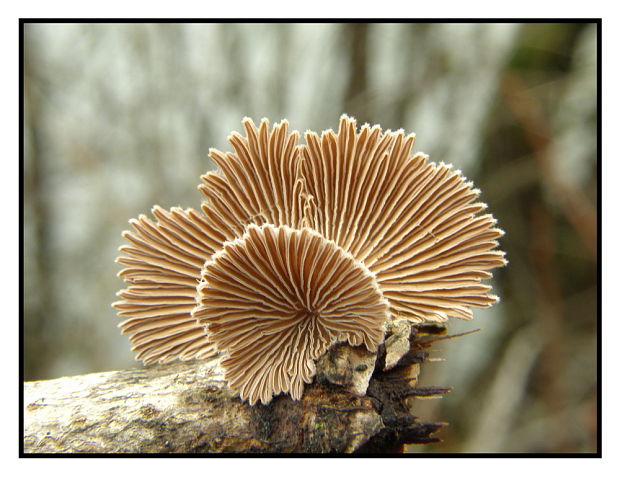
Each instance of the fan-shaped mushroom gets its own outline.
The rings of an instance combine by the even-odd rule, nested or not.
[[[205,199],[200,211],[153,208],[157,223],[143,216],[130,222],[136,231],[124,233],[129,242],[118,261],[127,267],[120,274],[129,285],[114,305],[127,320],[120,325],[144,363],[204,357],[219,349],[229,384],[251,403],[270,401],[273,395],[288,391],[295,400],[301,397],[304,383],[310,382],[314,373],[314,361],[338,340],[374,351],[383,338],[383,325],[387,320],[444,321],[450,316],[471,319],[471,307],[487,307],[497,301],[483,280],[491,278],[490,270],[505,264],[504,253],[495,249],[502,234],[491,214],[479,215],[487,206],[475,201],[480,192],[448,165],[431,163],[424,154],[410,154],[416,136],[365,125],[357,132],[355,120],[343,114],[338,132],[305,133],[306,144],[300,145],[298,132],[289,133],[286,120],[270,128],[266,119],[258,127],[248,118],[243,121],[246,137],[234,132],[229,138],[234,152],[209,151],[220,171],[205,174],[199,187]]]
[[[240,390],[241,397],[253,404],[259,399],[267,404],[275,393],[289,392],[294,399],[300,399],[304,382],[309,383],[315,374],[314,363],[334,342],[347,340],[352,346],[365,345],[369,351],[375,351],[383,339],[384,325],[389,316],[389,308],[371,272],[360,262],[312,229],[304,228],[300,230],[267,224],[260,227],[251,224],[242,238],[226,244],[204,267],[203,282],[198,288],[201,304],[193,313],[199,322],[206,324],[209,338],[220,351],[225,351],[227,355],[222,361],[230,387]]]

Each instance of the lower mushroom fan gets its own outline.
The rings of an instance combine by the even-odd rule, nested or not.
[[[447,165],[430,163],[424,154],[410,154],[415,137],[364,125],[358,133],[353,119],[343,115],[338,132],[305,133],[306,144],[299,144],[298,132],[289,133],[286,120],[270,129],[266,119],[257,127],[249,118],[244,120],[246,136],[234,133],[228,138],[235,152],[209,151],[220,170],[203,175],[201,210],[153,207],[154,221],[144,216],[129,221],[135,231],[123,233],[130,244],[120,248],[118,262],[126,267],[119,274],[129,286],[118,293],[122,300],[112,304],[125,319],[119,326],[128,334],[137,358],[147,363],[204,358],[221,352],[227,383],[251,404],[270,402],[273,396],[285,392],[300,400],[304,383],[310,383],[315,373],[315,361],[335,343],[341,341],[375,352],[383,340],[385,325],[389,320],[444,321],[450,316],[471,319],[471,307],[487,307],[499,300],[482,281],[491,278],[490,270],[506,263],[496,241],[503,234],[490,214],[477,215],[487,207],[475,201],[480,192]]]
[[[207,327],[210,340],[220,349],[229,353],[222,361],[230,387],[239,389],[241,398],[253,404],[259,399],[264,403],[269,402],[273,393],[289,392],[294,399],[301,398],[304,383],[310,383],[315,373],[314,362],[336,341],[346,341],[353,346],[364,344],[368,350],[375,351],[382,341],[384,324],[389,317],[389,307],[369,270],[342,249],[313,230],[306,228],[299,230],[265,224],[261,227],[251,224],[243,237],[225,245],[203,269],[203,282],[198,286],[200,304],[194,311],[194,316]]]

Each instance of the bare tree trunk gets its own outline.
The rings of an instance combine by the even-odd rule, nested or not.
[[[48,156],[43,131],[43,124],[46,116],[45,112],[46,83],[41,80],[41,72],[38,67],[39,42],[30,34],[24,34],[23,74],[24,78],[24,96],[23,100],[25,129],[24,207],[26,225],[24,237],[26,274],[24,282],[26,296],[30,297],[25,303],[25,332],[29,339],[25,341],[25,375],[31,379],[45,375],[47,366],[53,353],[47,337],[54,334],[54,323],[52,318],[57,308],[57,299],[52,287],[39,287],[39,280],[48,283],[54,283],[54,252],[55,240],[53,226],[54,216],[50,201]],[[30,32],[30,28],[26,25],[25,30]]]
[[[370,355],[362,350],[342,345],[335,346],[319,361],[316,382],[306,387],[302,401],[294,401],[287,395],[275,397],[271,404],[251,406],[239,399],[227,386],[217,359],[152,366],[144,368],[69,377],[24,383],[24,453],[189,453],[212,452],[248,453],[283,452],[315,453],[338,452],[398,452],[405,443],[424,443],[438,441],[431,435],[443,425],[421,422],[411,414],[412,397],[444,394],[447,388],[417,388],[415,384],[420,365],[428,354],[425,350],[442,329],[430,327],[422,334],[420,328],[405,326],[391,331],[378,355]],[[366,375],[367,389],[358,388]]]
[[[367,101],[367,92],[368,56],[367,52],[368,42],[368,24],[364,23],[356,23],[352,24],[343,25],[344,30],[343,32],[348,42],[348,55],[350,59],[349,78],[344,100],[344,111],[357,119],[359,124],[372,121]]]

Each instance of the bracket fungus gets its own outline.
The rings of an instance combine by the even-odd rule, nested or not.
[[[297,401],[316,373],[315,361],[338,341],[375,352],[384,339],[386,325],[399,320],[417,323],[446,321],[450,316],[471,320],[473,307],[489,307],[498,300],[483,281],[491,278],[490,270],[506,263],[496,240],[503,235],[491,214],[481,214],[487,205],[475,201],[481,192],[449,165],[430,163],[426,154],[410,153],[416,136],[365,125],[357,131],[355,119],[342,115],[338,132],[306,132],[303,145],[297,132],[289,132],[286,120],[270,128],[265,118],[258,127],[249,119],[244,119],[245,136],[235,132],[228,138],[234,152],[225,153],[212,149],[209,154],[220,170],[203,175],[199,189],[203,196],[201,210],[153,207],[154,220],[144,216],[129,221],[135,231],[122,234],[130,243],[120,248],[119,263],[126,267],[119,274],[128,285],[114,306],[125,320],[118,326],[129,336],[138,360],[148,363],[205,358],[219,353],[229,386],[252,405],[259,401],[266,405],[276,394],[289,393]]]

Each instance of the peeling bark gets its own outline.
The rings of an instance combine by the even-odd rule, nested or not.
[[[442,332],[442,327],[401,327],[388,330],[388,336],[378,355],[371,355],[361,349],[340,345],[333,348],[317,365],[318,373],[314,383],[305,387],[303,398],[295,402],[287,395],[277,396],[270,404],[251,406],[239,399],[227,386],[217,359],[152,366],[140,368],[24,383],[24,453],[319,453],[396,452],[406,443],[425,443],[439,440],[433,435],[443,424],[421,422],[410,412],[416,396],[442,395],[449,389],[415,387],[416,378],[431,342],[428,337]],[[403,347],[402,332],[410,333],[410,347]],[[390,343],[398,343],[399,351],[390,350]],[[395,352],[400,355],[395,363]]]

